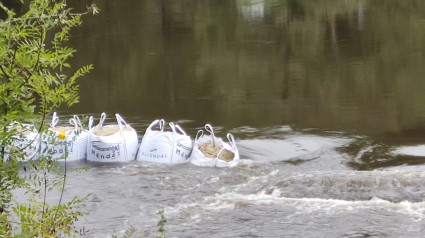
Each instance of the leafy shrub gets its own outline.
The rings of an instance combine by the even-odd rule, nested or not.
[[[66,166],[63,172],[49,156],[42,156],[37,160],[22,165],[23,151],[26,148],[10,149],[16,147],[13,142],[16,129],[10,129],[9,125],[14,122],[28,122],[35,125],[39,133],[43,133],[47,127],[45,121],[52,111],[63,105],[71,106],[79,101],[77,79],[87,74],[93,69],[92,65],[84,66],[76,70],[68,76],[67,72],[72,72],[71,66],[67,61],[77,51],[67,45],[70,35],[70,31],[82,23],[82,16],[90,13],[94,14],[98,13],[97,7],[93,4],[83,13],[73,13],[64,0],[31,0],[27,5],[21,0],[22,8],[26,10],[20,15],[0,2],[0,10],[5,12],[5,19],[0,21],[0,177],[0,237],[52,237],[75,236],[80,235],[80,231],[74,227],[74,222],[83,214],[78,210],[78,206],[85,198],[75,198],[71,201],[66,203],[62,202],[63,191],[66,180]],[[56,205],[46,204],[47,191],[57,187],[61,193],[60,199]],[[24,189],[30,198],[25,202],[18,202],[13,197],[13,190],[18,188]],[[19,176],[19,167],[24,169],[26,176]],[[7,152],[9,160],[4,162]]]

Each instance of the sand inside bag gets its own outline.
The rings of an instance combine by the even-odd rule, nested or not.
[[[15,125],[13,125],[12,128],[16,130],[16,133],[22,136],[30,135],[29,134],[33,131],[28,130],[30,129],[26,127],[22,127],[21,125],[17,124]]]
[[[225,149],[219,156],[219,159],[224,160],[224,161],[229,162],[233,161],[233,160],[235,156],[235,154],[234,153],[230,151]]]
[[[208,158],[216,158],[219,153],[222,149],[223,147],[220,145],[213,146],[212,144],[200,144],[199,147],[200,151]],[[225,149],[221,154],[220,152],[219,159],[226,161],[227,162],[228,162],[232,161],[234,157],[235,156],[233,152],[230,151]]]
[[[214,146],[211,144],[200,144],[199,146],[199,150],[208,158],[216,158],[222,147],[223,146]]]
[[[95,134],[97,136],[109,136],[114,134],[120,131],[120,127],[117,125],[113,125],[115,126],[109,126],[96,129],[93,129],[93,134]],[[133,129],[126,127],[125,126],[124,131],[130,131]]]
[[[58,126],[57,126],[50,128],[52,130],[58,132],[64,132],[75,129],[75,127]]]

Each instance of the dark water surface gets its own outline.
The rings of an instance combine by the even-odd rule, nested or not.
[[[178,122],[192,135],[207,122],[216,126],[220,137],[229,131],[235,135],[242,160],[240,166],[233,169],[201,168],[189,164],[172,166],[134,162],[123,165],[106,165],[90,164],[92,169],[81,174],[71,175],[67,189],[68,195],[94,193],[85,207],[87,215],[83,224],[90,230],[89,237],[111,236],[131,227],[136,228],[136,237],[155,237],[159,217],[155,212],[163,207],[168,218],[166,237],[424,237],[425,231],[425,15],[425,0],[328,0],[320,1],[298,0],[218,0],[167,1],[151,0],[139,1],[108,0],[96,2],[102,10],[100,15],[86,18],[83,26],[74,33],[71,43],[78,51],[71,65],[80,66],[93,63],[96,69],[80,83],[81,103],[67,111],[62,111],[62,115],[85,114],[99,116],[102,111],[111,116],[117,112],[136,128],[140,138],[149,123],[157,118]],[[72,1],[71,5],[81,11],[87,1]]]

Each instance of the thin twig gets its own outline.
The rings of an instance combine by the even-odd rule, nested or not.
[[[4,25],[13,23],[27,20],[36,19],[40,19],[40,20],[44,19],[57,18],[61,18],[59,17],[63,14],[58,14],[56,15],[46,16],[28,17],[24,19],[18,18],[7,21],[4,21],[2,22]],[[90,13],[93,13],[93,10],[89,9],[88,11],[80,13],[68,13],[68,16],[74,17],[75,16],[81,16],[86,15]]]
[[[67,144],[65,140],[65,160],[64,171],[64,175],[62,187],[59,202],[58,200],[57,208],[56,210],[52,221],[53,221],[49,230],[50,230],[54,227],[55,223],[55,221],[59,208],[60,204],[61,204],[64,192],[65,185],[66,181],[67,171],[67,155],[68,157]]]
[[[40,60],[40,56],[43,46],[42,48],[44,40],[44,39],[43,35],[44,37],[44,29],[45,28],[41,27],[40,34],[40,39],[38,51],[37,56],[37,60],[33,68],[33,71],[35,71],[38,66]]]
[[[32,225],[29,223],[21,222],[11,221],[10,220],[7,222],[21,225]]]
[[[18,51],[18,46],[16,42],[15,41],[15,45],[13,45],[14,49],[13,57],[12,58],[10,62],[10,66],[11,68],[13,64],[14,65],[16,57],[17,49]]]
[[[5,155],[5,147],[7,146],[3,145],[2,146],[1,153],[1,157],[2,161],[4,161]],[[8,109],[7,104],[4,109],[4,115],[6,116],[8,112]],[[3,129],[3,133],[6,133],[7,129],[7,127],[4,127]],[[9,97],[10,92],[9,89],[6,93],[7,97]]]
[[[44,215],[45,211],[46,200],[47,194],[47,182],[46,169],[44,167],[44,191],[43,206],[42,215],[41,219]],[[46,111],[45,111],[47,106],[46,103],[47,103],[45,98],[43,98],[44,102],[43,109],[43,116],[42,125],[44,121],[44,120],[46,117]]]
[[[41,216],[40,221],[41,221],[44,215],[45,211],[46,202],[47,194],[47,176],[46,169],[45,167],[43,172],[44,178],[44,188],[43,203],[43,207]]]
[[[5,71],[2,65],[0,65],[0,68],[2,72],[7,78],[11,78]]]

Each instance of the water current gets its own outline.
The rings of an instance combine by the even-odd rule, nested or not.
[[[164,208],[167,219],[167,237],[421,237],[425,229],[425,178],[424,165],[420,162],[425,156],[425,151],[415,146],[398,146],[373,143],[369,137],[337,132],[319,132],[315,130],[295,130],[287,125],[269,128],[240,127],[229,130],[238,138],[237,143],[242,160],[237,168],[203,168],[190,164],[170,165],[154,164],[136,161],[124,164],[104,164],[81,162],[68,163],[68,167],[91,166],[90,170],[76,174],[69,174],[66,190],[66,196],[91,194],[83,208],[88,214],[78,223],[89,230],[88,237],[104,237],[123,234],[127,229],[136,228],[136,237],[154,237],[158,234],[156,226],[160,218],[156,211]],[[186,127],[187,131],[192,134],[199,128]],[[216,134],[225,135],[224,128],[219,127]],[[139,134],[144,133],[138,128]]]
[[[216,126],[218,136],[225,137],[227,132],[234,133],[242,162],[235,168],[205,168],[187,164],[173,166],[138,162],[119,164],[72,163],[71,168],[89,164],[91,170],[77,174],[69,174],[65,196],[92,194],[83,208],[87,216],[77,223],[89,230],[87,237],[104,237],[123,234],[126,229],[135,228],[135,237],[153,237],[157,236],[158,210],[163,209],[167,218],[166,237],[425,237],[425,66],[425,0],[398,1],[394,0],[336,0],[318,1],[296,0],[229,0],[135,1],[109,0],[97,3],[102,11],[100,15],[84,18],[84,25],[74,33],[70,43],[78,50],[71,65],[76,66],[93,63],[96,69],[80,83],[81,103],[74,107],[59,111],[62,118],[74,114],[99,115],[104,111],[110,116],[118,112],[137,130],[140,138],[151,121],[159,117],[179,123],[192,137],[206,122]],[[83,10],[87,1],[72,1],[71,5],[77,10]]]

